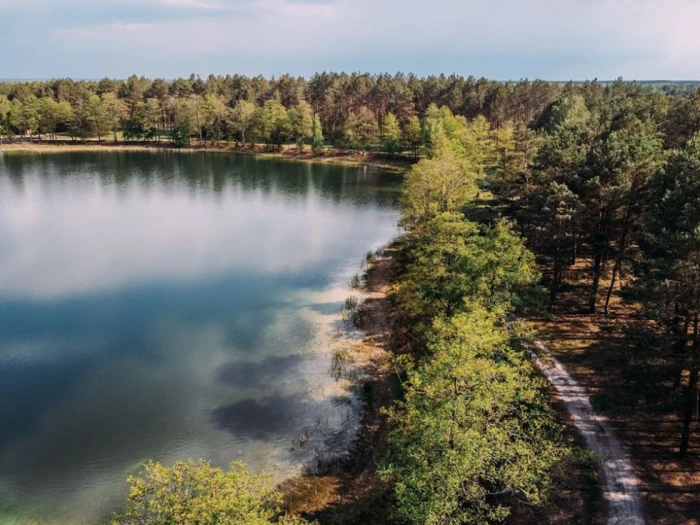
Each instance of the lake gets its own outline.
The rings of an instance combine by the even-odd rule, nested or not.
[[[377,249],[397,235],[399,175],[370,169],[210,153],[121,151],[113,152],[40,154],[0,153],[0,523],[101,523],[125,500],[127,478],[148,458],[167,463],[189,458],[205,458],[222,466],[239,459],[259,470],[270,470],[281,480],[345,452],[358,427],[358,401],[331,373],[333,347],[349,282],[368,250]],[[309,435],[309,442],[300,446],[301,435]]]

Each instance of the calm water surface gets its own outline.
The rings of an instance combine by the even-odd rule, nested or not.
[[[396,235],[398,176],[372,170],[214,154],[153,152],[108,152],[42,155],[0,154],[0,523],[101,523],[123,499],[127,488],[124,479],[149,457],[167,463],[186,458],[207,458],[221,466],[238,459],[285,477],[343,450],[357,425],[356,401],[330,376],[331,340],[350,279],[367,250],[379,247]],[[299,447],[300,434],[312,437],[307,445]]]

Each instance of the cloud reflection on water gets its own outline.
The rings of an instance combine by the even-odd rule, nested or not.
[[[149,456],[164,462],[205,456],[220,465],[241,458],[254,466],[288,474],[324,449],[321,441],[336,437],[353,419],[342,387],[331,380],[328,334],[347,289],[348,272],[371,246],[388,240],[396,230],[395,193],[387,192],[396,179],[359,170],[208,155],[137,154],[5,156],[0,160],[0,401],[0,421],[0,501],[16,502],[17,513],[64,519],[71,523],[93,523],[123,498],[125,477]],[[312,433],[309,447],[293,449],[294,441],[304,430]]]

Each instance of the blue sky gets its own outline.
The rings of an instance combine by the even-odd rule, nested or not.
[[[0,78],[42,78],[71,76],[77,78],[126,77],[131,74],[167,77],[234,73],[274,75],[285,73],[307,76],[318,70],[384,72],[411,71],[421,75],[445,72],[502,79],[537,78],[556,80],[624,77],[628,79],[700,79],[700,0],[0,0]]]

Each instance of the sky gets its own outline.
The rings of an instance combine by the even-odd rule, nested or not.
[[[169,78],[197,74],[298,75],[309,76],[318,71],[413,72],[420,75],[451,73],[504,80],[541,78],[546,80],[625,79],[650,80],[655,79],[700,80],[700,30],[700,0],[0,0],[0,78],[125,78],[131,74]]]

